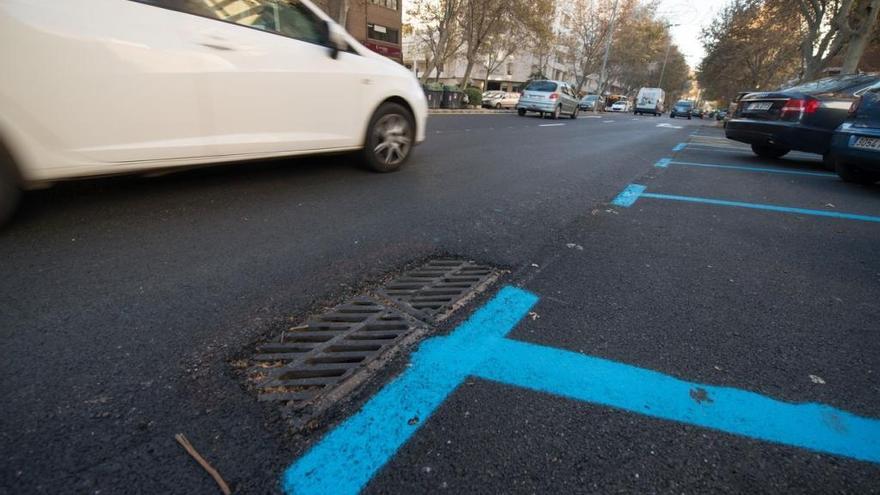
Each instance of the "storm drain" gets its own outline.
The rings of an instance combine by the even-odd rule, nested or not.
[[[349,303],[341,305],[301,326],[290,329],[282,334],[277,342],[259,346],[252,372],[257,382],[261,400],[286,401],[293,405],[314,399],[346,379],[406,336],[414,328],[405,316],[368,298],[359,298]]]
[[[429,330],[425,323],[436,322],[447,316],[498,277],[499,272],[491,267],[464,260],[438,259],[407,272],[376,292],[376,297],[358,297],[283,333],[274,341],[258,346],[256,355],[247,363],[249,380],[256,387],[260,400],[282,402],[287,412],[300,411],[299,416],[306,416],[341,397],[369,375],[361,372],[368,368],[377,369],[383,364],[381,356],[398,347],[405,347],[421,338]]]
[[[425,319],[437,319],[455,309],[455,305],[467,297],[481,286],[488,283],[497,276],[497,272],[491,267],[468,261],[448,259],[450,260],[433,260],[418,268],[408,272],[388,284],[382,293],[389,298],[403,305],[418,317]]]

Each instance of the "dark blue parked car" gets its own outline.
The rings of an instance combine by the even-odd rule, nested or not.
[[[831,154],[833,158],[836,171],[843,181],[868,184],[880,181],[880,82],[863,92],[860,98],[853,102],[848,119],[833,134]]]

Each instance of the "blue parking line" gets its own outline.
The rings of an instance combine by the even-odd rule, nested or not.
[[[710,164],[680,161],[676,161],[668,158],[665,158],[655,163],[655,167],[663,168],[667,168],[671,165],[678,165],[696,167],[736,170],[782,174],[808,176],[831,178],[837,178],[836,174],[825,172],[817,172],[793,170],[777,168],[763,167]]]
[[[795,404],[783,402],[752,392],[685,381],[662,373],[574,352],[504,339],[493,349],[492,357],[476,370],[476,376],[497,382],[587,402],[608,406],[644,415],[718,430],[744,436],[872,462],[880,463],[880,420],[858,416],[829,406],[815,403]]]
[[[682,151],[687,145],[687,143],[680,143],[676,146],[671,150],[675,152]]]
[[[880,463],[880,420],[862,417],[824,405],[786,403],[748,391],[689,382],[653,371],[568,351],[510,340],[505,337],[539,300],[537,296],[517,288],[506,287],[447,337],[437,337],[424,342],[413,356],[411,367],[383,388],[353,416],[336,427],[283,473],[282,488],[288,494],[357,494],[426,421],[448,396],[470,376],[655,417],[866,461]]]
[[[613,200],[612,204],[624,207],[631,207],[640,197],[676,201],[736,207],[815,216],[880,223],[880,217],[867,215],[807,209],[791,207],[723,200],[708,198],[651,193],[645,192],[646,187],[638,184],[630,184]]]
[[[485,359],[485,354],[525,316],[538,299],[534,294],[511,287],[504,287],[491,301],[476,312],[448,337],[433,338],[423,343],[412,358],[412,366],[402,375],[387,385],[356,414],[328,434],[304,456],[286,470],[283,476],[282,487],[286,493],[307,494],[356,494],[428,418],[453,390],[460,385],[478,363]]]

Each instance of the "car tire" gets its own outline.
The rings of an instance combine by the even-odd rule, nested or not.
[[[574,111],[570,116],[573,120],[578,118],[579,110],[580,109],[576,107]]]
[[[751,148],[754,153],[761,158],[776,159],[780,158],[787,154],[790,150],[787,149],[764,145],[752,144]]]
[[[842,180],[846,182],[867,185],[880,181],[880,173],[874,172],[866,171],[854,165],[846,163],[841,160],[836,160],[835,165],[835,171]]]
[[[555,109],[551,115],[551,119],[556,120],[560,119],[561,111],[561,105],[558,105]]]
[[[525,116],[526,114],[526,110],[524,109],[517,109],[517,114],[520,116]]]
[[[501,103],[497,103],[499,104],[496,104],[495,109],[500,110],[502,109],[502,107]]]
[[[413,116],[407,109],[397,103],[385,102],[377,109],[369,123],[364,148],[362,154],[366,166],[374,171],[384,173],[395,171],[402,167],[410,158],[415,141],[416,130]]]
[[[675,114],[671,113],[669,117],[671,118],[669,119],[673,119],[675,118]]]

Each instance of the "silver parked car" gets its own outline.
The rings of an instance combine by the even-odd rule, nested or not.
[[[542,117],[548,115],[557,120],[561,115],[569,115],[572,119],[577,118],[579,110],[578,106],[579,101],[573,88],[567,83],[561,81],[545,80],[539,80],[530,82],[523,92],[516,107],[518,114],[523,117],[527,112],[538,112]]]

